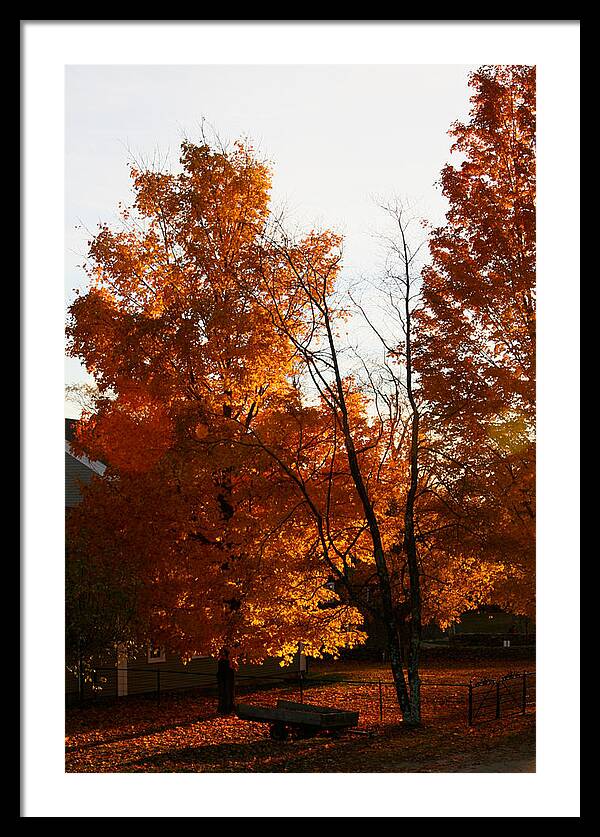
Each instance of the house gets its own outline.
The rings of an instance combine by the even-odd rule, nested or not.
[[[168,691],[215,684],[217,667],[217,660],[209,657],[197,657],[186,663],[178,656],[163,648],[150,647],[133,655],[122,645],[116,645],[114,652],[107,651],[106,657],[98,659],[93,679],[84,681],[67,668],[65,687],[67,701],[93,696],[121,696]],[[77,456],[71,446],[77,424],[77,419],[65,419],[65,515],[82,501],[81,486],[86,485],[96,476],[102,476],[107,468],[103,463],[91,461],[84,456]],[[306,672],[306,659],[300,652],[292,665],[281,667],[279,659],[267,659],[260,665],[241,665],[237,673],[238,681],[257,679],[277,678],[294,675],[301,670]]]
[[[77,506],[82,499],[80,487],[81,484],[88,485],[95,474],[102,476],[107,468],[103,463],[90,461],[84,456],[76,456],[71,446],[78,421],[74,419],[65,419],[65,510]]]
[[[448,632],[450,643],[454,645],[481,645],[510,647],[535,644],[535,623],[528,617],[510,613],[497,606],[489,605],[462,614],[460,620],[451,627]]]

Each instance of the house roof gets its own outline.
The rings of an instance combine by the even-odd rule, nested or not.
[[[65,451],[65,507],[71,508],[79,504],[82,498],[80,487],[81,482],[88,485],[94,475],[94,471],[88,467],[67,451]]]
[[[71,508],[77,505],[82,500],[81,489],[81,484],[88,485],[95,475],[103,475],[106,467],[103,463],[89,460],[86,456],[76,456],[71,447],[70,440],[74,439],[74,434],[77,423],[77,419],[65,419],[65,507]]]

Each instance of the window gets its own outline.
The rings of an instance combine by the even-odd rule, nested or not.
[[[164,647],[152,645],[151,643],[148,647],[148,663],[157,662],[165,662],[166,660],[165,650]]]

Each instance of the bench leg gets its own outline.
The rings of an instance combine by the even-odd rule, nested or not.
[[[292,729],[291,733],[294,740],[303,739],[313,737],[318,734],[319,731],[318,728],[312,727],[308,725],[295,725]]]
[[[288,739],[289,735],[289,731],[287,727],[284,723],[280,722],[276,722],[271,725],[270,730],[270,735],[271,739],[279,741],[284,741]]]

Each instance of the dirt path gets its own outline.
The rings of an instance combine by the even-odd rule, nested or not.
[[[519,759],[508,759],[498,762],[497,761],[484,764],[478,766],[474,765],[455,772],[482,773],[536,773],[535,757],[528,757]]]
[[[536,773],[535,746],[533,741],[527,740],[520,742],[516,742],[508,749],[498,747],[495,751],[481,755],[468,754],[463,765],[455,765],[447,772],[468,773]],[[443,772],[443,768],[438,765],[429,767],[425,772]]]

